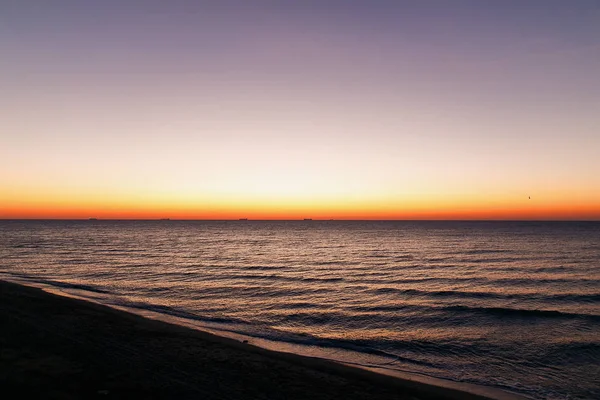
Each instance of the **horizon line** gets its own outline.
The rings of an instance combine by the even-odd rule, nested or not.
[[[195,222],[227,222],[231,221],[240,222],[274,222],[278,221],[283,222],[600,222],[600,219],[366,219],[306,218],[284,219],[259,219],[241,218],[219,219],[209,219],[163,218],[108,218],[90,217],[88,218],[0,218],[0,221],[87,221],[91,222],[106,221],[151,221],[174,222],[182,221]]]

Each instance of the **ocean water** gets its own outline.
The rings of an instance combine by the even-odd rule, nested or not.
[[[107,304],[172,316],[214,330],[243,335],[251,340],[293,345],[299,352],[359,364],[493,387],[538,399],[600,399],[600,222],[442,222],[266,221],[0,221],[0,277],[47,285]]]

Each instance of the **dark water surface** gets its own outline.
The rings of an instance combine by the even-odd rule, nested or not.
[[[184,318],[209,327],[282,343],[292,343],[309,351],[318,349],[323,357],[500,388],[537,399],[600,398],[600,222],[465,222],[211,221],[0,221],[0,277],[43,283],[105,303]]]

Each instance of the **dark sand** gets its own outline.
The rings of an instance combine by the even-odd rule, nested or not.
[[[482,398],[469,394],[389,377],[323,360],[270,351],[230,339],[143,317],[85,301],[50,294],[38,289],[0,281],[0,397],[5,398],[91,398],[114,399],[124,398],[271,399],[403,399]]]

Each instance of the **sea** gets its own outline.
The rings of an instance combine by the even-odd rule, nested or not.
[[[106,220],[50,221],[16,221],[0,220],[0,278],[44,287],[145,315],[157,315],[213,332],[238,337],[260,345],[377,369],[488,387],[536,399],[600,399],[600,222],[372,221],[110,221]]]

